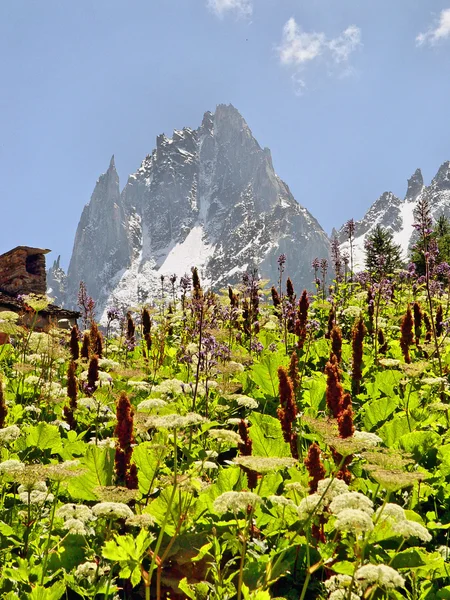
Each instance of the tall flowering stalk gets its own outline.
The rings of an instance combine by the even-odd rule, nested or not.
[[[91,296],[87,293],[87,289],[85,284],[82,280],[79,285],[78,299],[77,303],[81,310],[85,329],[89,326],[90,322],[94,320],[95,316],[95,302]]]
[[[349,219],[345,225],[344,229],[347,235],[349,243],[350,253],[350,266],[351,278],[353,275],[353,246],[355,230],[355,223],[353,219]]]
[[[362,376],[363,350],[363,343],[366,332],[366,328],[361,314],[353,326],[352,335],[352,349],[353,353],[352,358],[352,387],[355,394],[359,393]]]
[[[439,338],[442,335],[443,331],[443,311],[441,303],[437,308],[436,312],[435,325],[436,334]]]
[[[329,311],[329,313],[327,323],[327,331],[325,335],[325,339],[330,339],[332,330],[334,326],[336,317],[335,310],[334,306],[332,305]]]
[[[238,428],[239,434],[242,441],[238,444],[239,454],[242,456],[252,456],[252,441],[249,436],[249,429],[248,424],[243,418],[239,423]],[[258,476],[257,472],[244,466],[240,466],[247,476],[248,487],[251,491],[256,488]]]
[[[341,400],[340,407],[340,411],[338,417],[338,425],[339,433],[340,437],[344,439],[353,436],[355,430],[353,422],[353,417],[352,402],[350,394],[346,393]]]
[[[309,485],[310,494],[317,492],[318,482],[325,478],[326,473],[321,458],[321,452],[320,447],[315,442],[309,446],[307,457],[305,458],[304,463],[310,476]]]
[[[368,314],[368,334],[372,337],[374,333],[374,323],[375,305],[373,289],[371,285],[368,290],[367,298]]]
[[[115,454],[115,474],[119,485],[124,485],[130,489],[137,489],[138,486],[136,465],[131,464],[134,440],[133,429],[133,411],[128,397],[126,393],[122,392],[117,403],[116,412],[117,422],[114,433],[117,439]]]
[[[308,313],[309,305],[308,292],[304,290],[300,299],[299,303],[298,314],[298,318],[296,322],[295,332],[297,336],[298,340],[297,344],[299,349],[302,349],[306,340],[307,334]]]
[[[281,366],[278,369],[280,406],[277,410],[277,414],[282,428],[284,440],[290,445],[291,453],[293,458],[298,459],[299,457],[297,442],[298,438],[297,433],[293,429],[296,420],[297,410],[292,382],[285,368]]]
[[[131,312],[127,312],[126,319],[127,317],[126,332],[126,345],[128,351],[133,351],[136,346],[136,338],[135,331],[136,329],[134,321],[132,317]]]
[[[342,282],[343,278],[342,268],[343,262],[342,256],[340,250],[340,244],[338,239],[335,235],[331,243],[331,255],[333,266],[335,273],[336,289],[338,289],[338,284]]]
[[[401,332],[400,342],[400,346],[406,363],[410,364],[411,360],[409,349],[414,342],[414,335],[413,331],[414,327],[414,324],[410,305],[408,305],[406,313],[402,319],[400,328]]]
[[[101,332],[99,331],[97,323],[94,321],[92,321],[90,330],[89,339],[90,344],[91,352],[96,355],[101,359],[103,355],[103,341]]]
[[[325,373],[327,377],[326,400],[327,407],[333,418],[338,418],[340,411],[341,402],[344,392],[340,379],[340,372],[336,356],[332,355],[325,368]]]
[[[292,382],[294,393],[296,397],[300,388],[300,378],[298,366],[298,356],[296,351],[294,350],[291,355],[289,367],[289,376]]]
[[[98,358],[95,354],[90,360],[88,369],[87,382],[87,390],[88,395],[92,395],[96,389],[96,387],[99,377],[98,362]]]
[[[147,356],[150,351],[152,345],[151,332],[151,319],[150,314],[147,308],[144,308],[142,312],[142,335],[145,342]]]
[[[332,354],[336,357],[337,362],[340,364],[342,360],[342,332],[340,328],[336,325],[334,325],[331,331],[331,336],[330,334],[331,342],[331,350]]]
[[[418,302],[414,302],[413,307],[414,326],[415,342],[416,345],[419,345],[422,331],[422,325],[423,313],[420,305]]]
[[[90,343],[89,334],[85,333],[83,337],[83,339],[81,351],[81,357],[84,359],[88,360],[90,356]]]
[[[385,338],[385,337],[384,333],[382,329],[379,329],[378,332],[377,336],[378,342],[378,349],[379,353],[385,355],[387,352],[388,348],[388,344]]]
[[[74,325],[71,330],[69,347],[70,345],[70,352],[72,360],[77,361],[80,355],[79,340],[79,331],[77,325]]]
[[[76,425],[76,421],[74,415],[77,408],[78,385],[76,375],[76,364],[74,360],[71,360],[69,364],[67,375],[67,395],[69,399],[69,404],[64,407],[63,411],[65,419],[71,429],[74,429]]]
[[[2,377],[0,375],[0,429],[4,427],[5,426],[6,418],[8,413],[8,409],[7,408],[4,394],[3,383]]]

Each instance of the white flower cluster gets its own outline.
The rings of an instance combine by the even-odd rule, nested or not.
[[[348,492],[348,486],[343,480],[326,478],[318,482],[317,492],[306,497],[301,501],[298,510],[298,514],[301,521],[307,521],[313,514],[320,515],[323,511],[335,498],[344,493]]]
[[[140,402],[137,406],[137,411],[151,411],[157,409],[163,408],[163,407],[167,406],[167,402],[160,398],[150,398]]]
[[[61,518],[65,520],[71,519],[75,519],[79,520],[84,523],[93,520],[94,516],[92,510],[88,507],[84,505],[74,504],[70,503],[61,506],[56,512],[55,514],[57,518]]]
[[[357,441],[365,445],[366,448],[372,447],[376,446],[383,441],[380,437],[373,433],[360,431],[355,431],[352,437]]]
[[[10,459],[0,463],[0,475],[7,474],[16,474],[22,472],[25,468],[25,464],[20,461],[16,459]]]
[[[249,396],[241,395],[234,399],[239,406],[250,409],[254,409],[258,408],[259,405],[257,401],[250,397]]]
[[[374,529],[373,521],[369,515],[361,510],[348,508],[340,511],[334,525],[336,530],[352,533],[354,535],[358,535],[370,532]]]
[[[117,362],[113,360],[105,358],[101,358],[100,360],[99,358],[98,364],[100,368],[105,370],[106,371],[114,371],[120,368],[120,364]]]
[[[358,492],[346,492],[333,499],[329,506],[329,510],[335,515],[337,515],[344,510],[351,509],[355,509],[364,512],[370,516],[373,514],[373,502],[364,495]]]
[[[75,578],[79,580],[86,579],[91,585],[95,580],[97,578],[104,574],[104,569],[100,568],[98,564],[92,561],[88,561],[77,566],[75,573]]]
[[[56,403],[62,402],[66,395],[66,390],[57,382],[44,382],[41,387],[41,393],[46,397],[50,399]]]
[[[5,444],[13,442],[20,436],[20,430],[18,426],[14,425],[0,429],[0,444]]]
[[[424,542],[429,542],[433,538],[425,527],[419,523],[407,519],[403,508],[395,504],[388,503],[383,507],[381,507],[377,510],[376,515],[380,523],[387,522],[391,524],[394,533],[405,538],[415,537]]]
[[[187,385],[180,380],[176,379],[168,379],[163,381],[157,385],[153,388],[153,392],[160,394],[163,396],[177,396],[182,394],[187,391]]]
[[[141,391],[150,392],[152,388],[151,384],[147,382],[143,381],[133,380],[129,380],[127,384],[137,391]]]
[[[126,519],[132,517],[133,513],[130,508],[126,504],[118,502],[102,502],[93,506],[92,511],[93,515],[97,517],[101,517],[109,519]]]
[[[400,587],[404,587],[405,581],[403,577],[394,569],[386,565],[377,565],[367,564],[357,569],[354,576],[355,580],[363,590],[372,585],[376,585],[384,588],[388,590]]]
[[[219,442],[231,444],[236,446],[243,443],[241,438],[239,434],[235,432],[229,430],[223,429],[215,429],[208,432],[209,437],[213,438]]]
[[[41,380],[41,378],[35,375],[29,375],[24,379],[24,383],[27,385],[34,386],[38,385]]]
[[[54,498],[53,494],[49,493],[46,483],[44,481],[40,481],[35,483],[30,486],[20,485],[18,489],[18,493],[20,501],[24,504],[29,505],[40,505],[46,502],[52,502]]]
[[[262,502],[261,498],[258,495],[251,492],[242,492],[230,491],[222,494],[214,501],[213,506],[214,511],[220,514],[225,513],[229,511],[234,512],[246,511],[249,506],[253,507]]]
[[[177,429],[184,428],[204,423],[207,419],[196,413],[189,413],[186,415],[171,414],[162,416],[152,416],[147,419],[146,424],[147,428],[154,428]]]

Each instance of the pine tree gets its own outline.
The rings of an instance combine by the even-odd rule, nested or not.
[[[401,252],[400,245],[395,244],[393,240],[393,236],[391,232],[379,225],[377,225],[371,234],[367,236],[365,244],[366,250],[366,254],[365,265],[367,270],[376,277],[381,277],[385,275],[391,274],[402,265]]]

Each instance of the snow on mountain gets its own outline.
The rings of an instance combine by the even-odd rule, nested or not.
[[[429,186],[425,186],[421,172],[418,168],[408,181],[407,191],[403,201],[390,192],[385,192],[369,209],[363,219],[355,223],[355,238],[353,244],[354,268],[358,270],[364,269],[365,255],[364,244],[367,237],[378,224],[392,232],[394,242],[400,245],[403,258],[407,260],[413,241],[413,235],[414,211],[420,198],[426,193],[430,203],[432,218],[436,221],[442,214],[450,218],[450,161],[446,161],[440,168]],[[341,251],[349,252],[349,245],[344,225],[336,234],[340,242]]]
[[[214,113],[206,112],[200,128],[175,130],[172,136],[158,135],[154,151],[145,158],[135,173],[131,175],[121,193],[113,158],[106,173],[99,178],[90,201],[84,208],[77,231],[67,277],[67,304],[74,304],[80,279],[85,281],[89,293],[96,298],[101,309],[113,304],[126,308],[149,301],[158,296],[171,275],[176,274],[179,278],[197,265],[204,285],[216,288],[239,281],[246,270],[257,268],[261,276],[276,282],[278,275],[277,257],[284,252],[287,256],[287,267],[296,287],[300,289],[312,286],[311,260],[317,256],[329,259],[329,240],[317,221],[295,200],[286,184],[274,172],[270,150],[260,147],[240,113],[232,105],[219,105]]]

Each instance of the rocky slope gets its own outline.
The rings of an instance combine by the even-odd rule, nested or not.
[[[406,196],[402,199],[398,198],[391,192],[386,192],[371,206],[362,220],[355,222],[355,239],[353,244],[354,266],[356,270],[363,269],[365,256],[364,245],[366,238],[378,224],[391,231],[393,235],[394,242],[401,246],[403,257],[406,261],[413,240],[414,232],[413,226],[414,220],[414,210],[419,199],[426,194],[430,202],[432,217],[435,222],[442,214],[450,218],[450,161],[446,161],[440,168],[429,186],[425,186],[421,171],[418,168],[408,181]],[[344,226],[336,233],[341,244],[341,251],[350,251]]]
[[[77,231],[67,276],[65,297],[56,295],[58,301],[70,305],[75,302],[80,279],[85,282],[89,293],[96,299],[101,310],[110,305],[126,308],[153,299],[161,289],[161,276],[184,275],[194,266],[198,267],[204,284],[216,288],[239,281],[243,272],[257,268],[261,276],[274,282],[278,279],[277,258],[282,253],[287,254],[287,267],[297,289],[311,287],[312,275],[310,264],[314,257],[329,257],[329,239],[318,223],[305,208],[297,203],[286,184],[275,174],[269,149],[260,147],[240,113],[232,105],[219,105],[214,113],[207,112],[199,129],[175,130],[172,137],[158,136],[155,150],[144,159],[139,169],[130,178],[121,193],[113,158],[106,173],[99,178],[90,201],[84,208]],[[55,283],[62,274],[50,272],[50,276]]]

